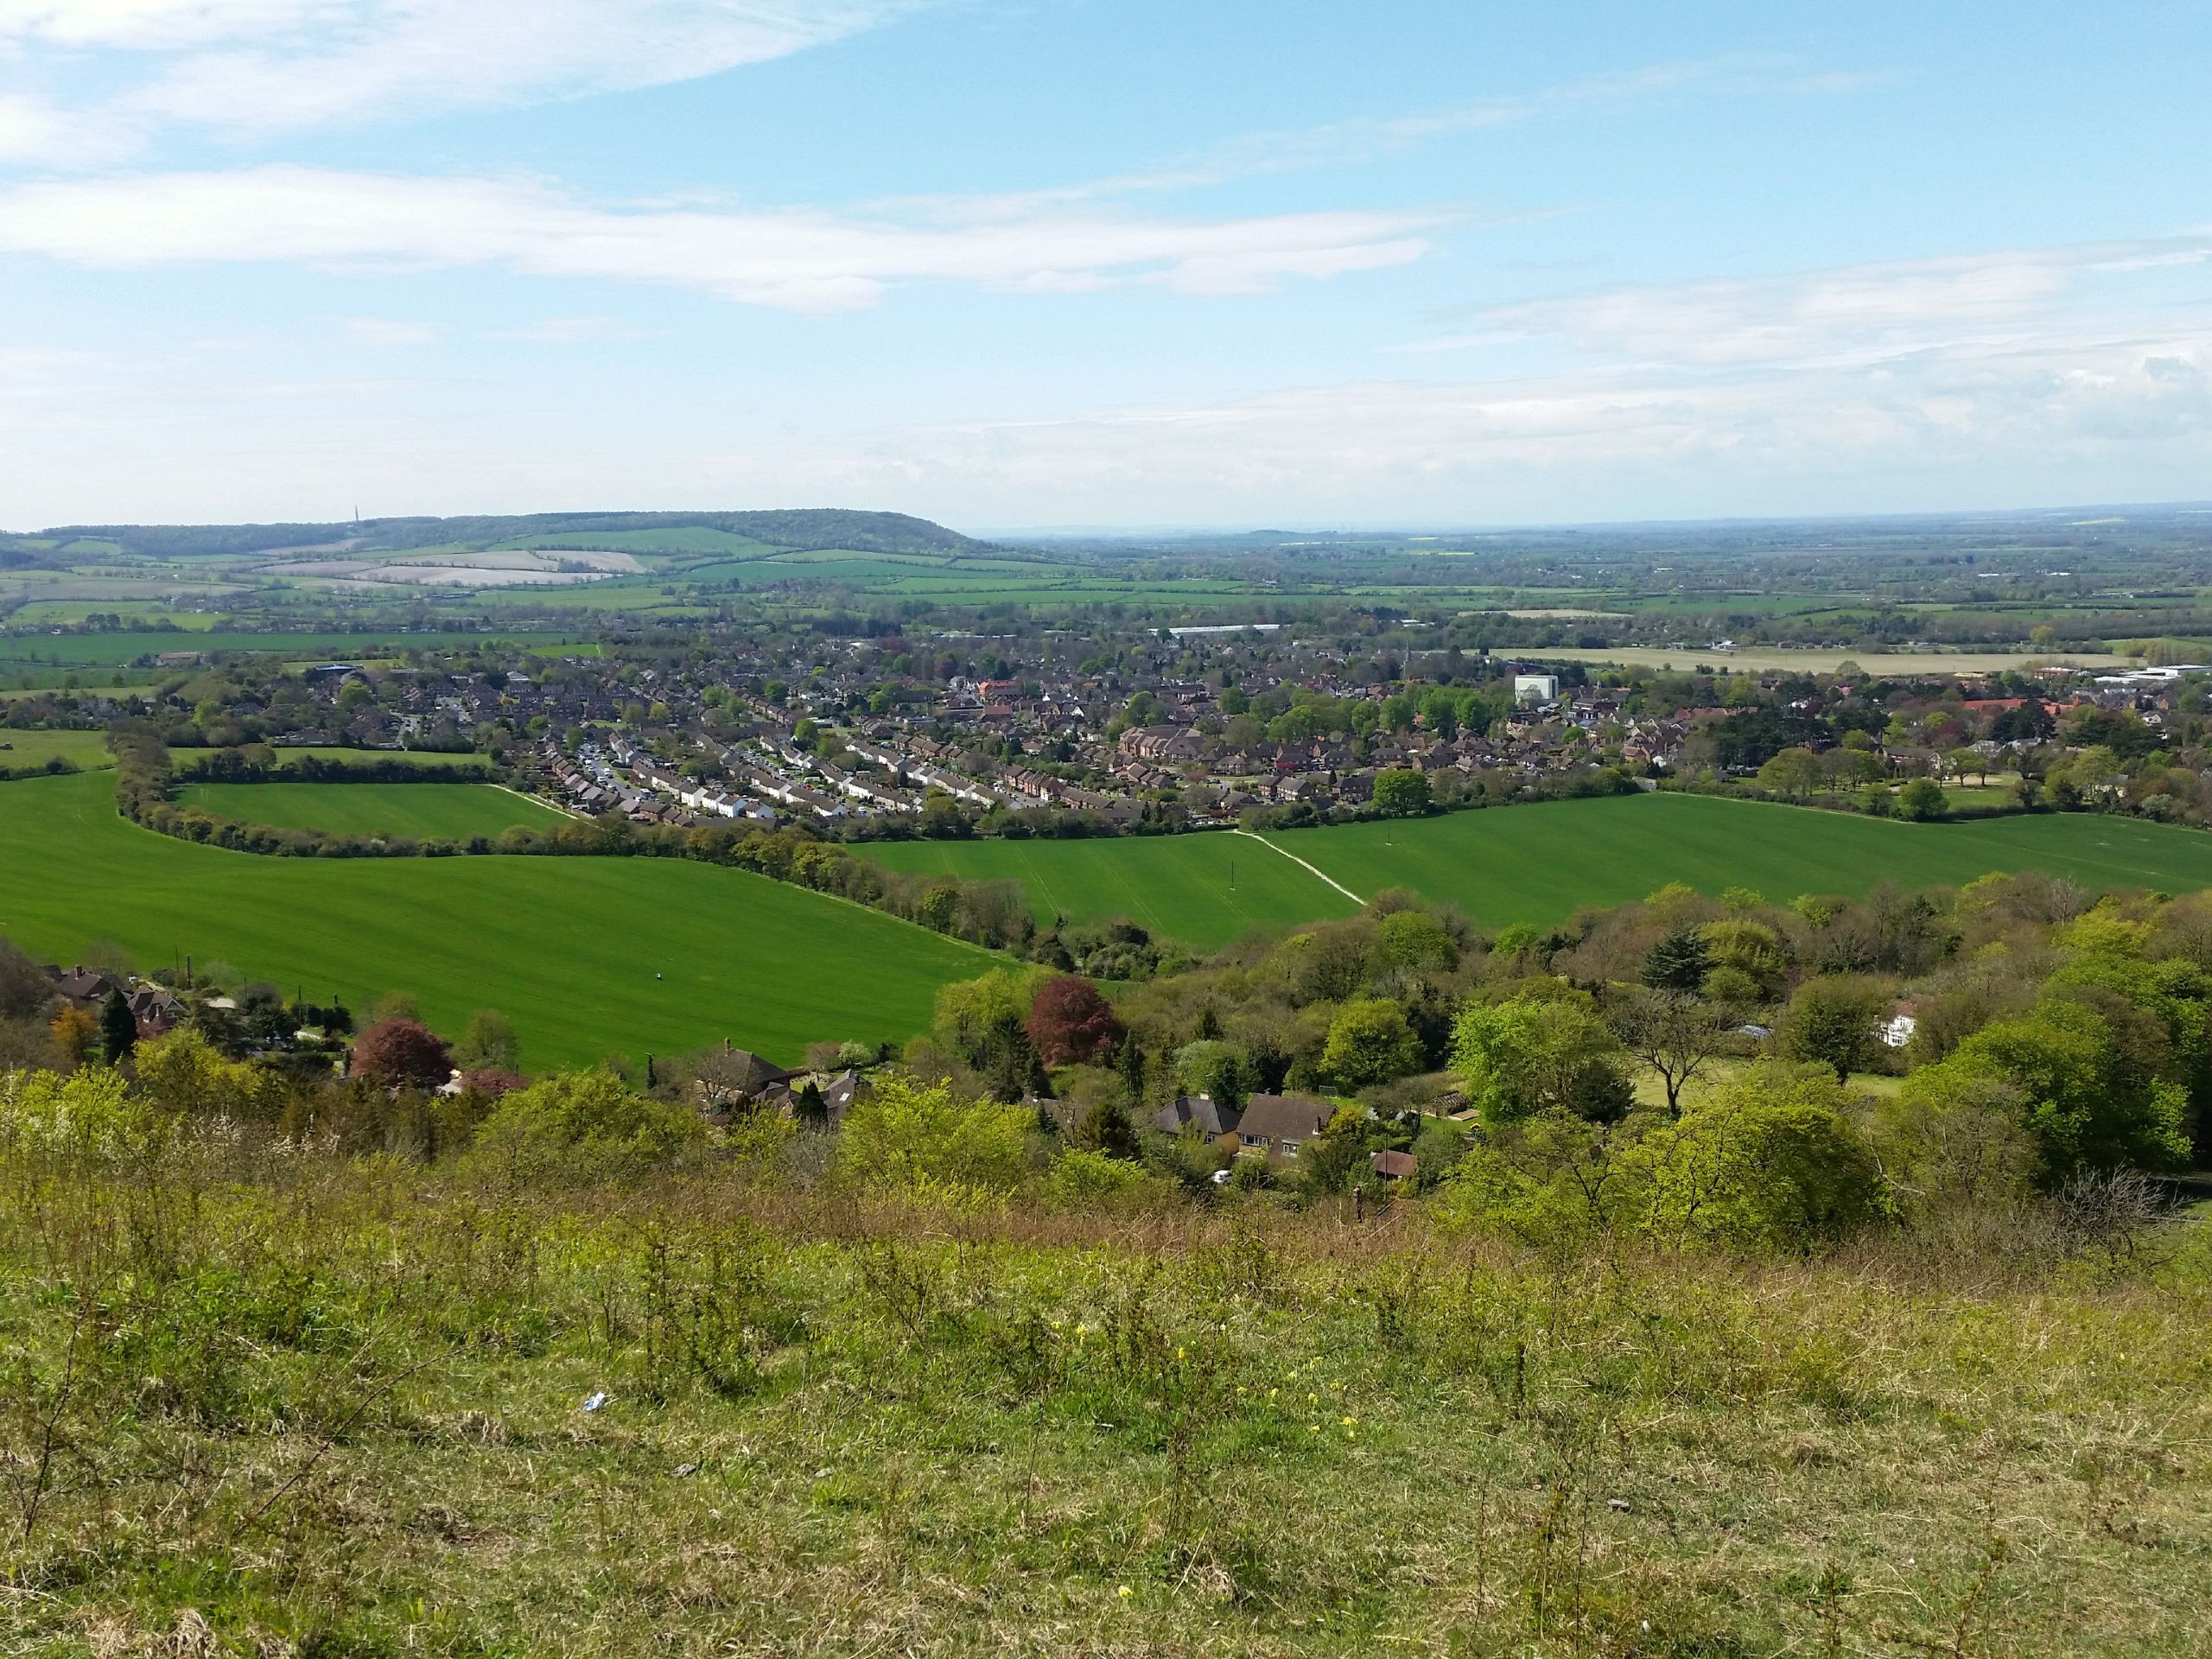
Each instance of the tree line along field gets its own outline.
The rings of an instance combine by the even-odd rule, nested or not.
[[[1711,893],[1745,886],[1781,901],[1807,891],[1860,895],[1886,879],[1909,887],[1965,882],[1991,872],[2041,868],[2093,890],[2138,887],[2177,892],[2212,886],[2212,837],[2192,830],[2097,815],[2042,815],[1927,825],[1699,795],[1659,794],[1526,804],[1419,818],[1269,833],[1265,838],[1227,834],[1077,841],[878,842],[860,850],[891,868],[1022,880],[1039,920],[1090,921],[1120,916],[1201,950],[1223,944],[1255,921],[1287,925],[1351,913],[1354,903],[1287,853],[1365,899],[1389,887],[1408,887],[1433,902],[1452,902],[1484,925],[1559,922],[1580,906],[1619,904],[1677,880]]]
[[[0,636],[0,678],[11,679],[20,671],[56,667],[83,671],[123,668],[141,658],[175,652],[251,652],[296,659],[329,656],[348,660],[407,649],[461,650],[497,641],[535,650],[557,652],[571,643],[565,633],[539,638],[525,628],[494,633],[446,630],[432,632],[205,632],[181,628],[175,631]]]
[[[513,826],[550,830],[568,820],[565,813],[506,789],[479,783],[207,783],[185,785],[175,792],[179,804],[242,822],[276,827],[319,830],[335,835],[368,837],[464,840],[476,836],[494,837]]]
[[[456,752],[421,749],[367,749],[328,746],[287,746],[272,751],[279,763],[308,758],[364,767],[401,760],[411,766],[460,767],[482,766],[486,757],[474,750]],[[188,767],[194,755],[205,753],[189,748],[173,748],[170,752],[173,763],[181,768]]]
[[[475,1007],[499,1007],[513,1018],[529,1070],[589,1064],[608,1055],[673,1054],[723,1039],[789,1063],[813,1039],[902,1040],[928,1024],[936,988],[994,966],[989,954],[861,907],[742,872],[674,860],[556,857],[325,860],[272,858],[192,844],[145,830],[117,816],[109,778],[89,774],[0,784],[0,932],[43,960],[73,961],[94,940],[112,939],[147,968],[188,953],[319,999],[334,995],[363,1013],[385,990],[410,992],[434,1026],[456,1032]]]
[[[2032,663],[2056,663],[2077,667],[2113,670],[2128,666],[2127,659],[2118,655],[2063,650],[2040,654],[1970,651],[1873,652],[1840,647],[1749,646],[1718,652],[1706,644],[1680,646],[1532,647],[1527,655],[1541,659],[1684,671],[1700,667],[1744,673],[1768,672],[1834,673],[1846,663],[1856,663],[1871,673],[1889,676],[1986,674],[2020,670]]]

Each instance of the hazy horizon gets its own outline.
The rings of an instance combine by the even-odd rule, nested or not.
[[[1940,509],[1910,512],[1809,512],[1667,518],[1566,519],[1489,522],[1421,520],[1332,523],[1234,521],[1217,524],[975,524],[931,520],[976,540],[1129,539],[1281,535],[1313,537],[1499,535],[1580,531],[1599,533],[1732,526],[2061,518],[2069,513],[2212,515],[2212,498],[2178,501],[2087,502]],[[421,518],[639,514],[709,515],[768,511],[878,511],[899,514],[900,508],[849,509],[840,504],[747,504],[706,507],[613,506],[527,507],[511,512],[467,509],[441,513],[362,513],[364,524]],[[296,519],[261,514],[232,519],[87,518],[26,527],[0,526],[0,535],[36,536],[60,530],[107,526],[341,525],[350,519]]]

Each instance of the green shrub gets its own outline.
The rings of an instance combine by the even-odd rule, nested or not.
[[[1940,785],[1931,779],[1919,778],[1907,782],[1897,792],[1895,801],[1896,814],[1908,821],[1931,822],[1943,818],[1948,812],[1948,798]]]
[[[1436,1188],[1432,1213],[1446,1230],[1472,1230],[1543,1247],[1575,1246],[1614,1226],[1629,1203],[1630,1174],[1617,1154],[1637,1138],[1640,1126],[1609,1130],[1563,1110],[1550,1109],[1490,1132],[1460,1157]]]
[[[1815,1066],[1795,1067],[1768,1061],[1751,1069],[1647,1137],[1625,1155],[1630,1185],[1639,1189],[1643,1226],[1660,1236],[1702,1240],[1735,1249],[1798,1253],[1843,1238],[1872,1223],[1883,1211],[1880,1166],[1850,1115],[1851,1100],[1840,1086]]]
[[[265,1067],[227,1059],[194,1030],[183,1027],[135,1050],[135,1065],[138,1091],[166,1111],[186,1117],[224,1117],[261,1122],[273,1121],[282,1111],[288,1090],[282,1077]]]
[[[1569,992],[1562,995],[1523,995],[1503,1004],[1470,1003],[1462,1012],[1454,1028],[1453,1060],[1471,1098],[1489,1124],[1506,1124],[1548,1109],[1565,1109],[1601,1122],[1623,1116],[1633,1094],[1619,1065],[1620,1046],[1586,994]]]
[[[503,1096],[477,1131],[475,1156],[522,1179],[557,1179],[565,1174],[601,1174],[613,1166],[646,1166],[666,1161],[703,1142],[704,1128],[696,1111],[638,1093],[609,1071],[595,1070],[553,1075]]]
[[[1010,1190],[1019,1185],[1030,1165],[1028,1136],[1033,1114],[1019,1103],[958,1099],[947,1084],[924,1085],[909,1077],[896,1076],[883,1078],[872,1094],[855,1103],[844,1119],[836,1166],[846,1178],[872,1184],[912,1185],[934,1181],[992,1190]]]
[[[129,1091],[119,1072],[94,1066],[65,1076],[44,1070],[0,1074],[0,1135],[14,1148],[100,1161],[145,1154],[159,1144],[171,1120],[152,1100]]]
[[[1917,1072],[1899,1093],[1877,1103],[1869,1128],[1894,1204],[1906,1221],[1916,1224],[1948,1213],[2011,1208],[2031,1192],[2038,1161],[2038,1146],[2025,1127],[2022,1091],[2005,1078],[1936,1065]]]
[[[1904,1091],[1916,1099],[1931,1100],[1976,1077],[2005,1082],[2018,1091],[2024,1125],[2037,1143],[2042,1184],[2055,1188],[2080,1173],[2177,1167],[2187,1158],[2186,1096],[2179,1084],[2158,1076],[2145,1057],[2094,1009],[2060,995],[2046,995],[2028,1016],[1993,1023],[1962,1039],[1948,1058],[1908,1077]]]
[[[1079,1209],[1124,1205],[1154,1197],[1166,1197],[1171,1190],[1160,1179],[1148,1173],[1141,1165],[1097,1151],[1078,1150],[1069,1152],[1056,1160],[1044,1182],[1046,1199],[1062,1207]]]
[[[1408,1075],[1421,1069],[1421,1046],[1398,1002],[1386,998],[1357,998],[1344,1003],[1332,1018],[1322,1065],[1340,1090],[1350,1091]]]

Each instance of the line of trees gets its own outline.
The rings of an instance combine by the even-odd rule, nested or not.
[[[241,748],[228,747],[192,756],[175,776],[180,783],[304,783],[333,784],[459,783],[493,781],[496,773],[483,762],[435,764],[413,760],[402,756],[365,751],[359,760],[308,754],[263,760]]]

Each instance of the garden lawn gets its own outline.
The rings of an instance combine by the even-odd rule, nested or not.
[[[1205,949],[1216,948],[1254,925],[1285,924],[1352,914],[1357,906],[1289,858],[1249,837],[1221,833],[1076,841],[884,842],[855,848],[855,852],[895,869],[940,871],[970,879],[1013,879],[1022,882],[1032,912],[1041,923],[1126,918],[1160,935]]]
[[[564,813],[512,791],[484,783],[220,783],[186,785],[176,791],[179,803],[242,822],[367,837],[463,840],[475,836],[494,837],[512,826],[548,829],[567,821]]]
[[[936,988],[994,966],[990,954],[853,905],[746,873],[676,860],[481,856],[430,859],[294,860],[230,852],[158,836],[117,816],[108,777],[87,775],[0,783],[0,931],[44,960],[73,961],[93,941],[111,938],[149,968],[190,953],[200,965],[220,959],[245,975],[363,1010],[387,989],[411,992],[434,1027],[454,1034],[474,1007],[499,1007],[515,1020],[526,1069],[588,1063],[613,1053],[670,1055],[723,1039],[789,1063],[813,1039],[901,1040],[927,1026]]]
[[[1255,922],[1289,925],[1350,913],[1351,901],[1280,854],[1292,854],[1365,899],[1389,887],[1408,887],[1429,901],[1454,903],[1483,925],[1560,922],[1580,906],[1619,904],[1677,880],[1713,894],[1743,886],[1779,901],[1808,892],[1861,895],[1885,878],[1908,887],[1967,882],[1989,872],[2041,868],[2094,890],[2139,887],[2179,892],[2212,886],[2212,836],[2201,831],[2101,815],[2050,814],[1929,825],[1711,797],[1663,793],[1518,806],[1270,834],[1275,866],[1254,838],[1214,834],[1148,839],[882,843],[857,850],[893,868],[1022,880],[1039,919],[1095,920],[1121,915],[1196,947],[1216,948]],[[1227,894],[1225,864],[1235,856],[1238,891]]]

